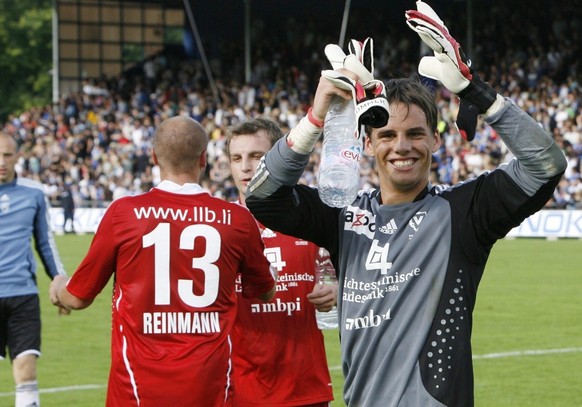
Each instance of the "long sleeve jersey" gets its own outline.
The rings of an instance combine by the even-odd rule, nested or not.
[[[39,183],[29,179],[17,177],[11,182],[0,185],[0,298],[39,293],[36,283],[36,260],[32,248],[31,237],[34,237],[35,248],[47,274],[52,279],[58,274],[66,274],[64,270],[50,226],[48,219],[48,210],[49,204]]]
[[[471,343],[472,316],[478,286],[493,244],[530,215],[542,208],[551,195],[566,167],[564,156],[558,147],[536,122],[507,99],[502,108],[486,120],[501,136],[517,158],[492,171],[452,187],[428,185],[413,202],[384,206],[378,190],[361,191],[353,203],[345,208],[331,208],[322,203],[315,189],[295,184],[309,157],[295,153],[282,141],[268,153],[249,187],[248,207],[259,221],[270,228],[311,241],[329,250],[335,263],[339,281],[339,305],[342,363],[344,378],[344,400],[348,406],[405,406],[416,407],[473,406],[473,377]]]

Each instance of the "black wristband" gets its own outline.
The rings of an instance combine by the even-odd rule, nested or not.
[[[477,74],[472,73],[473,78],[468,86],[460,92],[458,94],[459,97],[466,100],[477,107],[479,109],[479,113],[483,114],[488,110],[495,101],[498,93],[489,85],[481,80]]]
[[[463,138],[468,141],[472,141],[475,136],[478,117],[479,114],[478,107],[474,105],[465,99],[461,99],[459,109],[455,123],[456,127]]]

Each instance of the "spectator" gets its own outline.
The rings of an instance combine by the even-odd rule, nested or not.
[[[139,130],[136,138],[148,151],[152,125],[175,114],[188,115],[202,122],[215,141],[221,138],[232,121],[262,116],[275,120],[285,131],[304,116],[313,95],[310,91],[324,65],[321,50],[316,48],[312,30],[316,27],[321,41],[335,42],[336,28],[325,21],[295,20],[294,25],[302,35],[291,35],[278,29],[279,19],[258,21],[252,27],[269,32],[269,36],[255,35],[251,82],[243,82],[239,58],[243,52],[230,42],[221,55],[223,74],[218,76],[217,85],[225,101],[224,106],[215,101],[208,85],[204,83],[204,72],[199,61],[178,59],[170,53],[158,55],[155,59],[156,75],[149,91],[145,73],[131,76],[125,72],[118,77],[93,79],[86,82],[108,91],[101,94],[66,94],[55,107],[35,108],[10,117],[3,129],[17,139],[26,162],[17,166],[18,173],[46,184],[48,189],[54,189],[69,171],[75,183],[81,179],[80,167],[88,168],[88,184],[87,206],[106,206],[110,201],[95,203],[97,193],[95,185],[111,178],[110,167],[115,166],[117,180],[127,180],[118,172],[126,172],[130,178],[140,178],[138,165],[146,163],[148,173],[155,166],[147,160],[136,162],[137,148],[132,137],[132,124],[139,120],[148,125],[148,134],[140,140]],[[555,137],[570,141],[578,158],[582,153],[582,145],[578,136],[582,130],[582,109],[580,105],[580,18],[577,13],[566,12],[561,6],[559,12],[537,13],[542,2],[517,0],[517,3],[499,2],[474,2],[474,25],[483,28],[474,32],[476,46],[472,58],[499,93],[509,97]],[[399,21],[386,25],[387,15],[380,13],[384,18],[369,19],[369,10],[362,6],[353,8],[350,14],[349,31],[364,25],[369,33],[377,32],[383,36],[376,43],[376,71],[385,77],[406,76],[413,72],[417,41],[399,39],[407,34],[399,30]],[[450,184],[449,179],[465,179],[465,167],[459,154],[469,149],[467,142],[461,140],[453,123],[458,107],[456,96],[435,83],[439,115],[443,123],[441,134],[448,146],[451,141],[459,144],[449,151],[453,167],[442,169],[450,162],[442,159],[435,174],[445,174],[438,182]],[[148,191],[149,182],[132,182],[117,192],[129,195]],[[227,180],[211,182],[211,189],[227,199],[232,199]],[[559,19],[559,27],[568,26],[572,28],[567,36],[557,37],[550,32],[554,19]],[[500,162],[508,161],[512,156],[499,138],[490,141],[501,153]],[[379,186],[373,169],[362,174],[362,185]],[[485,129],[479,129],[476,143],[485,163],[490,152],[481,143],[488,138],[479,136]],[[224,144],[218,141],[209,158],[209,166],[223,154]],[[308,168],[304,175],[304,182],[316,185],[316,174]],[[518,35],[502,35],[497,26],[511,27]],[[459,10],[460,4],[452,6],[447,21]],[[62,171],[56,172],[50,168],[55,159]],[[549,70],[549,56],[554,59],[555,67]],[[238,79],[231,82],[221,82],[220,77]],[[313,170],[317,170],[317,159],[314,154]],[[108,189],[101,195],[110,197],[112,192]],[[558,6],[542,5],[554,11]],[[83,144],[86,152],[78,155]],[[521,18],[514,18],[517,8]]]
[[[75,233],[75,218],[74,220],[75,205],[74,198],[70,182],[66,182],[63,187],[61,193],[60,198],[63,209],[64,220],[63,221],[63,231],[66,233]]]

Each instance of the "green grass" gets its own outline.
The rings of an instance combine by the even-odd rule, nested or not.
[[[475,376],[475,398],[477,407],[582,407],[582,242],[578,240],[549,241],[541,239],[501,240],[494,249],[480,287],[475,313],[473,341]],[[48,300],[48,279],[40,269],[38,279],[41,292],[43,327],[43,356],[39,360],[39,383],[42,391],[41,398],[43,407],[104,406],[109,360],[111,287],[107,287],[90,308],[65,317],[59,316]],[[70,275],[88,249],[92,235],[80,236],[64,235],[56,238],[64,262]],[[327,330],[325,334],[329,364],[334,385],[335,400],[332,406],[343,406],[341,394],[342,381],[337,330]],[[9,361],[0,361],[0,407],[13,407],[13,385]],[[569,350],[574,349],[568,352],[530,354],[526,351]],[[498,357],[482,357],[496,353]]]
[[[475,355],[533,350],[578,349],[574,352],[518,356],[475,360],[475,388],[476,406],[483,407],[527,406],[532,407],[582,407],[582,240],[548,241],[544,239],[501,240],[494,248],[480,287],[475,314],[473,348]]]

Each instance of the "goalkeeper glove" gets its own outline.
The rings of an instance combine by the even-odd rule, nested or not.
[[[357,40],[351,39],[348,45],[348,48],[350,55],[355,55],[358,61],[362,64],[366,71],[369,76],[362,81],[368,82],[374,80],[373,76],[374,70],[373,42],[373,38],[368,37],[362,42]]]
[[[340,88],[351,90],[356,110],[356,117],[360,125],[365,125],[377,128],[385,126],[388,120],[389,115],[384,83],[379,80],[374,79],[372,72],[361,61],[366,60],[369,67],[373,69],[373,40],[369,38],[363,43],[352,40],[349,47],[351,52],[348,56],[337,44],[328,44],[325,48],[325,53],[333,69],[345,68],[356,74],[359,79],[358,83],[334,71],[329,70],[323,71],[322,75]]]
[[[460,107],[456,124],[464,138],[470,141],[474,138],[477,119],[478,114],[486,112],[496,100],[498,94],[490,86],[481,80],[471,67],[471,64],[462,51],[460,45],[450,34],[443,22],[430,6],[420,0],[416,2],[418,10],[410,10],[406,12],[407,23],[434,52],[434,56],[421,58],[418,69],[420,74],[427,77],[438,80],[449,90],[460,97]]]

